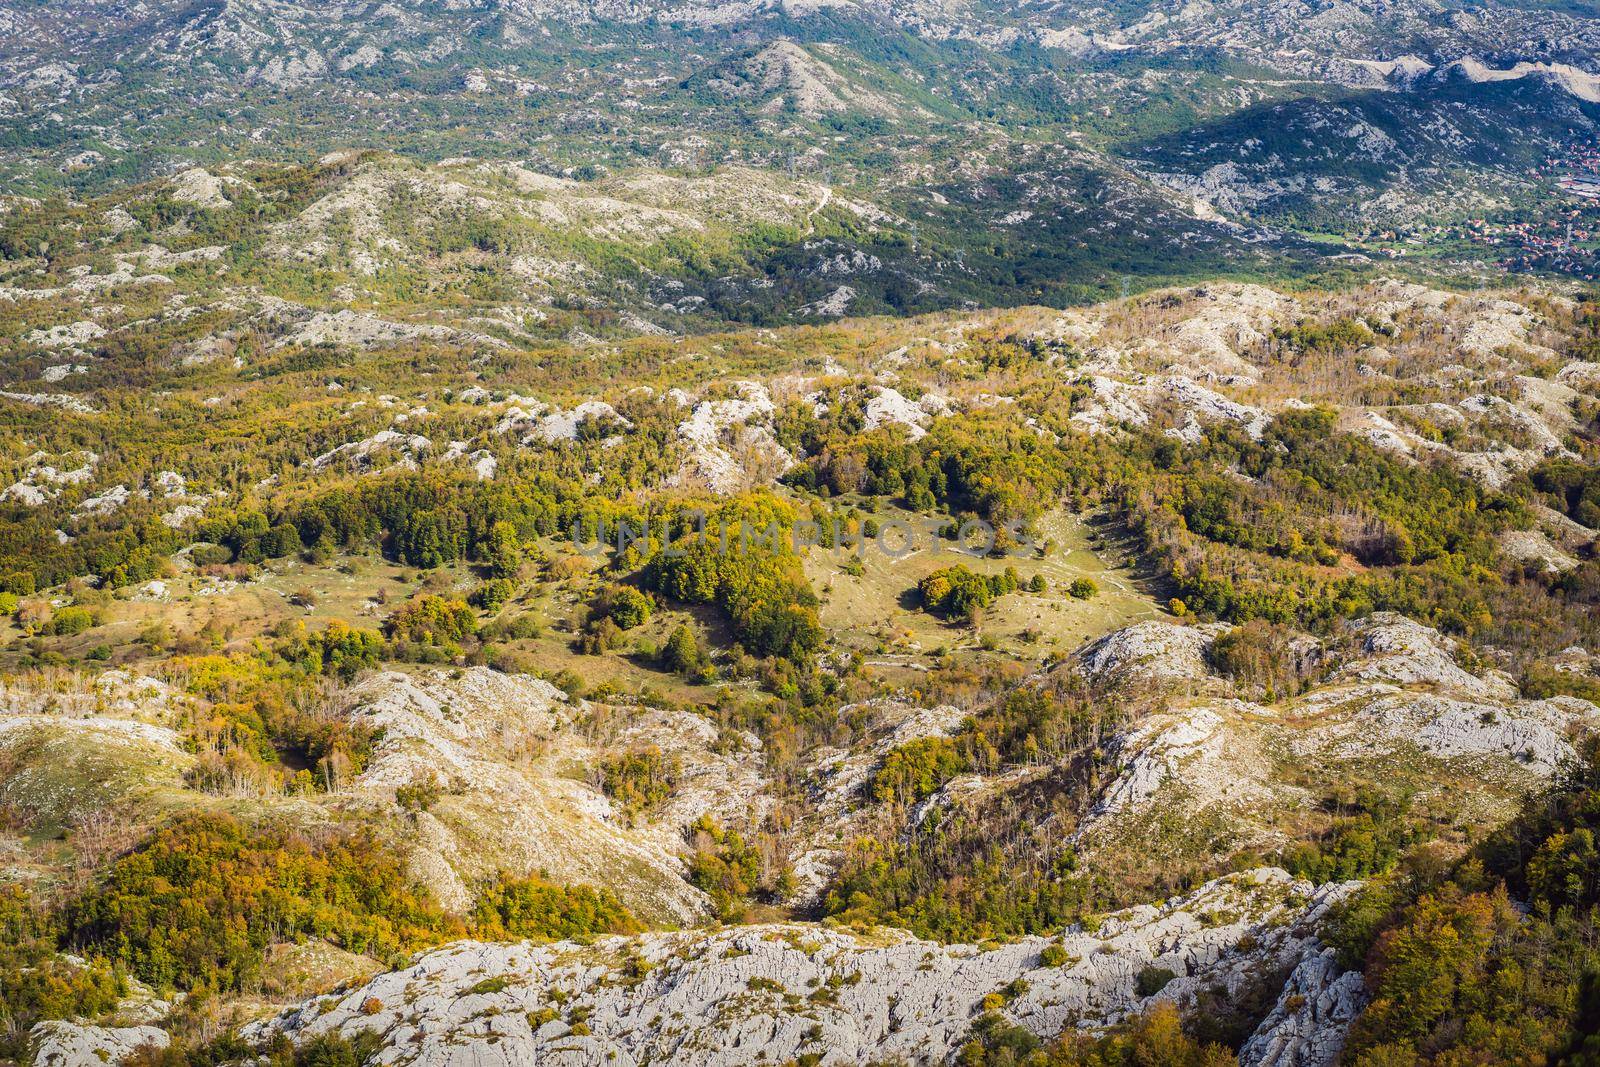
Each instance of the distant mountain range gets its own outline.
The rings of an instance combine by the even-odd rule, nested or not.
[[[1564,204],[1550,173],[1594,144],[1600,107],[1600,21],[1586,5],[1248,2],[1092,6],[1037,2],[565,2],[561,0],[479,0],[304,3],[281,0],[204,0],[192,3],[10,0],[0,6],[0,180],[9,193],[33,195],[61,188],[92,195],[192,167],[248,160],[302,163],[345,148],[388,150],[424,160],[521,158],[538,174],[579,180],[651,169],[691,172],[726,163],[846,191],[916,225],[942,231],[958,263],[984,262],[1019,244],[1060,257],[1046,220],[1116,215],[1113,201],[1149,200],[1160,243],[1197,247],[1291,251],[1299,234],[1349,234],[1359,226],[1451,225],[1465,217],[1545,218]],[[1146,274],[1136,255],[1100,274]],[[958,220],[944,219],[943,204],[964,200]],[[1253,250],[1235,262],[1254,271],[1260,258]]]

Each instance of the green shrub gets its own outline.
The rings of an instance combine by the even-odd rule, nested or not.
[[[62,931],[57,916],[37,905],[24,888],[17,885],[0,885],[0,1018],[7,1024],[0,1028],[0,1059],[22,1060],[30,1027],[38,1020],[92,1017],[112,1009],[127,990],[123,973],[101,957],[82,964],[68,962],[56,953]]]
[[[1166,987],[1166,985],[1175,979],[1176,975],[1172,970],[1151,965],[1143,968],[1139,971],[1136,980],[1135,990],[1138,996],[1143,997],[1154,996]]]
[[[188,555],[196,567],[218,566],[231,562],[233,558],[233,553],[223,545],[207,543],[201,543],[194,546]]]
[[[335,618],[321,631],[307,637],[307,646],[322,672],[349,680],[362,670],[375,667],[381,659],[384,651],[384,641],[376,631],[353,627]]]
[[[1018,585],[1016,573],[1011,567],[1001,574],[990,576],[979,575],[961,564],[931,572],[919,582],[918,589],[924,610],[937,615],[971,620],[1000,595],[1014,591]]]
[[[887,752],[873,778],[872,791],[874,798],[881,802],[912,803],[932,794],[948,780],[966,769],[966,763],[953,741],[946,737],[929,737],[917,739]]]
[[[29,571],[16,571],[0,575],[0,591],[20,597],[33,595],[36,591],[36,583],[35,576]]]
[[[489,612],[496,612],[516,594],[516,584],[507,578],[492,578],[477,588],[472,594],[471,602],[483,610]]]
[[[649,619],[652,607],[649,597],[632,587],[621,585],[611,585],[604,590],[593,606],[593,620],[609,619],[621,630],[629,630],[642,624]]]
[[[742,921],[746,914],[749,900],[757,887],[760,870],[759,856],[736,831],[722,829],[708,816],[703,816],[691,829],[691,839],[695,849],[689,861],[689,881],[710,897],[717,916],[725,922]]]
[[[824,635],[817,613],[817,601],[806,580],[798,558],[788,553],[777,554],[763,550],[723,553],[710,541],[696,542],[677,555],[657,554],[643,569],[646,586],[672,599],[687,603],[716,603],[727,615],[739,642],[753,654],[797,662],[809,661],[823,645]]]
[[[61,609],[53,617],[50,624],[51,632],[57,635],[70,636],[82,633],[93,627],[97,623],[93,614],[87,607],[70,606]]]
[[[538,876],[520,877],[502,875],[482,891],[471,913],[471,936],[485,940],[528,939],[538,941],[578,939],[607,934],[636,932],[642,927],[611,890],[580,885],[562,886]]]
[[[681,771],[681,761],[675,756],[664,755],[656,746],[651,745],[604,760],[601,765],[602,787],[606,794],[616,800],[630,813],[650,812],[670,798],[674,786]]]
[[[702,665],[702,656],[694,631],[686,625],[680,624],[669,637],[660,654],[660,661],[663,668],[685,676],[693,675]]]
[[[476,621],[470,606],[460,600],[425,594],[404,604],[391,614],[385,623],[385,631],[391,639],[436,645],[457,642],[475,633]]]
[[[69,905],[65,914],[66,942],[82,952],[103,954],[158,988],[190,989],[202,983],[217,991],[241,990],[260,980],[269,943],[299,937],[320,937],[346,950],[384,958],[461,934],[463,929],[410,884],[401,862],[377,841],[363,834],[333,838],[317,844],[296,832],[269,827],[249,827],[225,814],[187,815],[158,830],[137,849],[113,863],[102,882]]]

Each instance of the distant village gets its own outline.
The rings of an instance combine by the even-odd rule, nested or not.
[[[1585,282],[1600,279],[1600,178],[1600,146],[1584,146],[1558,157],[1550,157],[1529,173],[1531,178],[1557,196],[1540,217],[1498,220],[1479,216],[1448,224],[1364,230],[1356,235],[1361,242],[1378,244],[1366,252],[1397,259],[1424,248],[1461,243],[1493,250],[1493,265],[1503,270],[1526,273],[1559,273]]]

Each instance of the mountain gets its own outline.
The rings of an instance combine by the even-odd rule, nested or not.
[[[698,89],[721,101],[734,103],[763,115],[790,111],[814,120],[826,115],[852,113],[888,120],[927,114],[903,97],[854,84],[826,59],[790,41],[780,40],[690,80],[685,87]]]
[[[1426,229],[1492,215],[1516,251],[1487,251],[1502,262],[1584,274],[1572,255],[1551,254],[1534,238],[1565,226],[1553,177],[1562,159],[1585,160],[1595,137],[1593,74],[1583,48],[1590,25],[1578,12],[1506,7],[1455,13],[1417,5],[1306,10],[1278,4],[1089,11],[1040,5],[585,5],[396,3],[316,5],[233,0],[189,5],[13,4],[0,10],[11,32],[0,50],[0,104],[10,116],[0,167],[16,193],[101,195],[139,180],[241,161],[298,164],[366,145],[429,161],[518,159],[540,174],[575,179],[734,165],[825,186],[944,235],[927,239],[966,259],[1016,223],[941,220],[940,201],[996,195],[1024,200],[994,219],[1063,217],[1098,251],[1098,187],[1122,189],[1160,218],[1169,278],[1260,267],[1263,252],[1295,271],[1307,261],[1295,238],[1333,233],[1358,245],[1328,253],[1370,257],[1369,232],[1399,226],[1425,235],[1420,253],[1443,273],[1475,270],[1458,245]],[[1001,258],[1030,257],[1023,284],[1048,301],[1060,266],[1094,275],[1101,296],[1120,274],[1148,275],[1152,257],[1116,252],[1087,266],[1073,239],[1050,233],[1036,255],[1005,235]],[[854,288],[861,310],[939,306],[910,296],[929,284],[981,305],[1002,300],[982,268],[973,287],[927,276],[938,267],[897,262],[893,280]],[[872,243],[837,250],[890,263],[905,253]],[[708,302],[765,305],[760,295],[738,287]],[[807,286],[792,306],[827,306],[828,293]]]
[[[1439,198],[1454,200],[1453,210],[1478,214],[1507,207],[1536,187],[1539,168],[1591,134],[1596,115],[1593,88],[1585,78],[1534,71],[1518,72],[1515,77],[1490,77],[1481,65],[1456,65],[1425,74],[1412,67],[1400,88],[1327,99],[1305,98],[1254,107],[1128,148],[1132,158],[1159,174],[1158,180],[1202,198],[1230,216],[1276,220],[1313,219],[1334,226],[1360,221],[1370,225],[1396,225],[1450,212]]]
[[[1592,1057],[1600,794],[1600,103],[1599,14],[1585,2],[880,0],[0,0],[0,1065],[889,1064],[1311,1067],[1579,1062]]]
[[[190,1057],[202,1032],[171,996],[209,982],[244,1047],[325,1047],[432,1063],[445,1029],[475,1054],[739,1057],[747,1044],[833,1058],[1077,1042],[1074,1027],[1179,1025],[1252,1064],[1291,1054],[1319,1063],[1367,1035],[1386,958],[1348,924],[1407,888],[1414,864],[1444,877],[1535,797],[1561,790],[1596,723],[1591,489],[1592,313],[1544,293],[1463,295],[1398,280],[1294,293],[1237,282],[1169,289],[1065,311],[1028,307],[706,332],[706,321],[677,315],[673,335],[625,319],[632,295],[585,279],[662,272],[680,234],[738,234],[867,209],[733,170],[710,182],[662,175],[578,182],[493,163],[418,164],[368,153],[310,167],[198,169],[51,217],[39,207],[13,239],[85,250],[7,279],[3,390],[13,435],[3,478],[7,707],[0,721],[5,884],[19,886],[17,967],[46,968],[71,999],[43,1002],[2,969],[18,1051],[124,1060],[152,1041]],[[638,521],[688,508],[864,536],[902,524],[918,550],[754,547],[774,569],[696,586],[661,550],[591,548],[584,515]],[[1026,541],[998,557],[965,554],[940,534],[951,516],[1019,516]],[[556,234],[579,267],[520,276],[505,265]],[[722,591],[721,581],[783,581],[778,617]],[[112,962],[138,981],[96,994]],[[230,943],[195,914],[253,932]],[[164,929],[192,939],[170,964]]]
[[[19,230],[37,226],[46,255],[21,259],[10,277],[19,297],[111,286],[165,267],[182,267],[226,321],[238,318],[247,299],[281,331],[287,324],[355,302],[374,315],[411,308],[436,331],[446,325],[508,339],[616,332],[680,333],[726,322],[780,322],[982,303],[996,304],[1107,288],[1117,272],[1196,272],[1235,261],[1259,264],[1315,255],[1291,240],[1195,215],[1191,202],[1099,158],[1055,150],[1012,161],[1018,172],[915,179],[875,201],[812,179],[737,164],[687,174],[651,168],[576,181],[520,161],[450,160],[428,166],[377,151],[332,153],[307,168],[256,164],[181,171],[176,177],[83,202],[72,211],[68,237],[52,205],[17,203],[10,217]],[[219,307],[211,282],[232,282]]]

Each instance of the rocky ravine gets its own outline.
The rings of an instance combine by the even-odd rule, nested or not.
[[[1600,726],[1600,708],[1575,697],[1524,698],[1510,674],[1473,660],[1454,639],[1403,616],[1381,611],[1322,639],[1300,634],[1293,645],[1311,673],[1302,691],[1274,697],[1218,672],[1212,647],[1229,625],[1146,621],[1111,632],[1033,680],[1048,685],[1070,671],[1107,700],[1130,701],[1138,710],[1105,746],[1101,771],[1082,813],[1069,819],[1041,813],[1084,856],[1125,864],[1128,851],[1144,855],[1190,850],[1217,865],[1242,848],[1268,855],[1301,839],[1329,794],[1375,780],[1408,796],[1417,809],[1455,812],[1471,823],[1488,826],[1511,816],[1523,796],[1546,785],[1576,754],[1576,736]],[[980,812],[1001,797],[1027,807],[1027,791],[1053,768],[1017,765],[995,774],[962,773],[910,811],[898,811],[871,798],[871,777],[888,751],[920,737],[953,735],[970,709],[885,699],[846,711],[865,713],[860,734],[848,749],[824,748],[814,754],[808,808],[796,821],[790,855],[799,888],[791,903],[806,907],[820,900],[849,841],[866,834],[909,834],[934,812],[958,809]],[[1573,671],[1589,672],[1589,652],[1578,647],[1568,651]]]
[[[380,1063],[459,1067],[538,1064],[592,1065],[777,1063],[815,1052],[828,1064],[945,1062],[964,1042],[987,997],[1010,986],[1002,1012],[1011,1021],[1049,1038],[1066,1028],[1111,1024],[1159,999],[1184,1004],[1213,986],[1237,993],[1263,982],[1288,983],[1267,1024],[1251,1038],[1242,1058],[1247,1065],[1329,1064],[1342,1046],[1344,1028],[1362,1004],[1358,977],[1342,976],[1316,938],[1319,922],[1355,883],[1314,886],[1273,867],[1208,882],[1185,897],[1115,913],[1092,931],[1076,927],[1057,938],[1032,937],[996,948],[938,945],[892,931],[863,936],[804,923],[609,938],[589,946],[459,943],[419,956],[403,969],[383,974],[359,987],[312,999],[246,1031],[258,1041],[281,1031],[299,1041],[327,1032],[381,1034]],[[1140,971],[1154,965],[1177,975],[1154,998],[1135,991]],[[1046,967],[1039,955],[1050,944],[1065,950],[1065,964]]]

